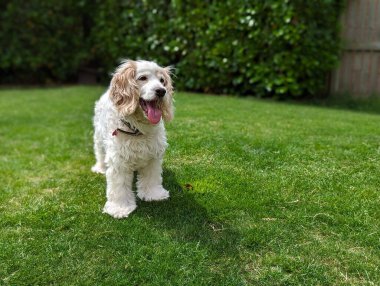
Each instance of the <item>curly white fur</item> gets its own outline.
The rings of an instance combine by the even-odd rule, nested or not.
[[[172,119],[173,115],[172,93],[173,91],[169,68],[162,68],[153,62],[128,60],[123,62],[115,71],[109,88],[96,103],[94,121],[94,147],[96,163],[92,168],[92,172],[106,174],[107,186],[106,194],[108,198],[103,211],[115,218],[125,218],[136,208],[136,201],[132,189],[134,171],[138,171],[137,180],[137,196],[141,199],[146,201],[163,200],[169,198],[169,192],[162,187],[162,162],[167,143],[165,129],[163,120],[168,121]],[[116,128],[127,129],[121,120],[127,121],[132,126],[138,129],[143,134],[135,136],[119,132],[114,137]]]

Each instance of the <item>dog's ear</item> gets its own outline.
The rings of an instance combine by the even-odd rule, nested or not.
[[[110,97],[112,101],[119,111],[120,112],[126,115],[130,115],[134,113],[139,103],[139,97],[138,86],[135,78],[136,74],[136,62],[129,60],[127,60],[122,62],[120,66],[116,70],[111,81],[110,88]]]
[[[172,120],[174,116],[174,110],[173,101],[174,103],[173,94],[173,90],[174,92],[171,76],[173,68],[169,66],[170,67],[167,67],[163,68],[163,76],[165,81],[166,95],[164,98],[164,103],[162,107],[162,116],[164,120],[164,121],[168,122]]]

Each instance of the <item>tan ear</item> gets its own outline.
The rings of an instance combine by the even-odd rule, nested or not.
[[[173,85],[171,77],[172,71],[172,67],[168,66],[170,67],[167,67],[163,68],[163,76],[165,81],[166,95],[164,98],[164,103],[161,109],[162,109],[162,116],[164,120],[164,121],[168,122],[172,120],[174,116],[174,110],[173,101],[174,103],[173,96]]]
[[[134,61],[127,60],[122,62],[120,66],[116,70],[111,81],[110,90],[110,97],[112,101],[119,111],[120,112],[126,115],[130,115],[134,113],[138,105],[139,101],[138,86],[135,78],[136,74],[136,65]]]

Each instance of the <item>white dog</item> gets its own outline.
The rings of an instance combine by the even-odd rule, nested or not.
[[[97,163],[92,167],[92,172],[106,174],[107,186],[106,194],[108,199],[102,211],[116,218],[127,217],[136,207],[135,197],[132,190],[132,186],[134,171],[138,171],[137,182],[137,196],[141,199],[146,201],[163,200],[169,198],[169,192],[162,187],[162,162],[167,143],[163,120],[170,121],[173,117],[173,89],[170,74],[170,68],[162,68],[153,62],[125,60],[115,71],[109,88],[96,103],[94,121],[94,149]]]

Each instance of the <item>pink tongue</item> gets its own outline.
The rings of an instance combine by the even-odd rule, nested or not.
[[[161,110],[159,110],[156,106],[156,102],[154,101],[150,102],[147,102],[147,115],[150,122],[150,123],[155,124],[156,124],[160,121],[161,117]]]

